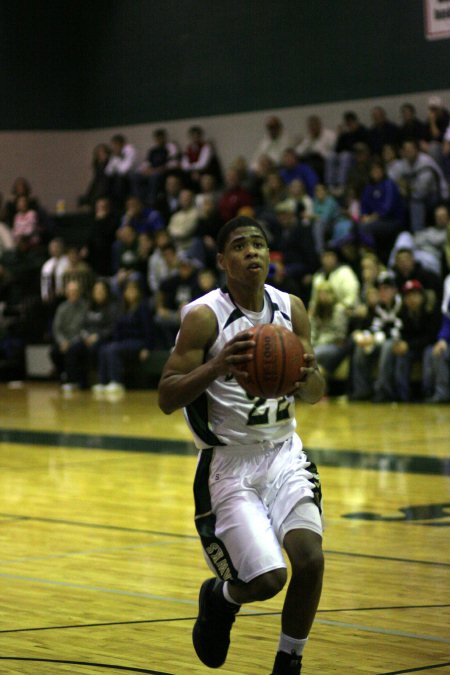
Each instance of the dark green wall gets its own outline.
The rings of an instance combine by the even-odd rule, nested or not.
[[[449,88],[450,40],[425,41],[422,0],[59,0],[17,0],[0,2],[0,84],[3,95],[0,110],[0,129],[83,129],[212,115]]]

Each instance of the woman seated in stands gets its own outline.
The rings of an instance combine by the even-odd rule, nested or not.
[[[152,323],[148,303],[143,297],[141,287],[138,282],[131,280],[125,284],[123,291],[122,308],[116,320],[112,336],[112,341],[102,346],[99,353],[99,384],[94,386],[93,393],[104,393],[119,394],[124,391],[125,371],[126,364],[144,362],[149,356],[150,350],[153,346],[153,340]]]
[[[275,209],[276,205],[286,199],[287,193],[287,189],[279,173],[276,169],[274,169],[268,172],[262,185],[262,190],[263,206],[265,210],[270,210]]]
[[[349,351],[347,338],[348,332],[348,320],[347,311],[344,305],[339,303],[332,286],[328,281],[323,281],[317,286],[315,298],[310,305],[309,312],[311,327],[311,340],[319,367],[327,374],[332,374],[336,369]]]
[[[97,280],[92,289],[89,304],[86,311],[79,335],[72,343],[69,351],[67,368],[69,381],[83,389],[87,388],[90,368],[97,364],[99,351],[102,346],[108,342],[111,338],[117,315],[117,306],[112,298],[109,284],[104,280]]]
[[[105,172],[106,167],[111,157],[111,149],[106,143],[100,143],[93,149],[91,166],[92,168],[92,176],[84,194],[78,198],[78,202],[79,206],[88,206],[93,212],[97,200],[106,197],[108,193],[109,179]]]
[[[11,191],[11,197],[6,202],[2,211],[2,221],[6,222],[11,228],[13,227],[14,217],[18,211],[17,202],[20,197],[27,197],[29,204],[29,208],[39,212],[40,208],[38,200],[32,194],[31,186],[25,178],[17,177],[14,182]]]
[[[40,237],[38,217],[37,211],[31,206],[29,198],[24,195],[17,197],[16,204],[16,212],[13,219],[12,235],[15,243],[24,238],[26,238],[31,246],[37,246],[40,242]]]

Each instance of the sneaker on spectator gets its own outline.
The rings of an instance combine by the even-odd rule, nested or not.
[[[125,392],[125,388],[121,383],[115,382],[111,382],[107,385],[106,385],[104,389],[105,393],[110,394],[121,394]]]
[[[72,393],[77,389],[77,385],[74,383],[67,382],[63,384],[62,383],[61,388],[62,392],[66,394],[70,394]]]
[[[438,404],[450,403],[450,398],[444,396],[434,395],[433,396],[425,399],[425,403]]]

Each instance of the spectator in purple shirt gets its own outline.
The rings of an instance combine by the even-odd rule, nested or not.
[[[388,177],[382,162],[374,160],[370,169],[370,183],[364,188],[361,199],[361,218],[359,226],[359,232],[362,242],[374,249],[379,258],[385,263],[387,263],[390,251],[402,227],[404,216],[404,206],[402,197],[395,182]]]
[[[442,304],[442,322],[435,343],[427,347],[424,354],[423,373],[423,382],[427,403],[446,403],[450,401],[450,275],[448,275],[444,281],[444,296]]]
[[[140,199],[135,196],[130,196],[126,201],[125,211],[121,219],[120,228],[127,224],[134,229],[137,234],[145,233],[149,234],[153,234],[157,231],[164,228],[164,221],[159,211],[149,207],[145,207]]]
[[[314,196],[314,189],[319,181],[317,174],[309,165],[300,161],[294,149],[289,148],[284,151],[282,158],[282,166],[279,172],[284,184],[289,185],[293,180],[298,179],[304,183],[308,195],[312,197]]]

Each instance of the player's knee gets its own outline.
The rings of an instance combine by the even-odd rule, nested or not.
[[[324,556],[321,547],[312,547],[302,552],[295,561],[292,566],[293,575],[297,575],[301,577],[318,578],[322,577],[324,569]]]
[[[266,573],[254,580],[255,590],[254,588],[255,595],[258,600],[265,600],[273,597],[281,591],[287,580],[287,571],[283,567]]]

